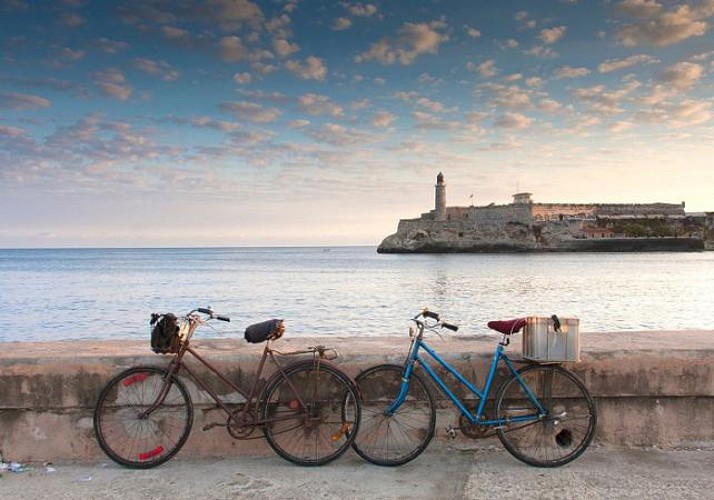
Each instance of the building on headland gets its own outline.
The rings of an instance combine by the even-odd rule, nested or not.
[[[397,232],[385,238],[377,250],[383,253],[507,252],[590,251],[687,251],[714,250],[714,212],[691,214],[685,213],[685,203],[612,204],[534,203],[531,192],[514,193],[512,203],[504,205],[449,207],[446,202],[446,185],[443,173],[439,173],[436,180],[434,209],[414,219],[403,219],[399,221]]]

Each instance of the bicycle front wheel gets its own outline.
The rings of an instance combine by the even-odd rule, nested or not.
[[[263,418],[266,422],[264,430],[268,443],[278,455],[293,463],[310,466],[322,465],[339,457],[350,447],[358,430],[360,415],[359,399],[356,386],[349,377],[331,365],[308,362],[287,367],[282,375],[276,376],[266,388],[263,400]]]
[[[591,442],[595,432],[597,417],[595,403],[582,381],[573,373],[557,365],[532,365],[519,370],[520,383],[516,376],[506,380],[499,390],[496,401],[496,418],[505,420],[509,423],[497,428],[498,437],[509,452],[518,459],[530,465],[542,467],[556,467],[570,462],[582,454]],[[522,421],[530,415],[534,416],[539,413],[532,399],[528,396],[522,384],[526,386],[545,409],[546,414],[537,420]]]
[[[113,461],[131,468],[145,469],[157,466],[167,461],[177,453],[187,440],[193,423],[193,406],[188,392],[183,383],[174,376],[169,377],[165,370],[155,367],[134,367],[118,374],[105,387],[101,392],[94,411],[94,430],[101,448]]]
[[[362,419],[359,433],[352,447],[362,458],[377,465],[390,466],[398,466],[413,460],[426,449],[434,434],[436,413],[433,396],[422,377],[416,373],[412,372],[404,402],[390,416],[385,412],[395,400],[401,389],[403,367],[396,365],[380,365],[371,368],[360,374],[356,379],[362,398]]]

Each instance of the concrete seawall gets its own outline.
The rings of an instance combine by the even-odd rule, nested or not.
[[[596,399],[600,416],[595,443],[606,446],[655,446],[664,448],[714,446],[714,331],[678,331],[670,332],[583,333],[582,362],[568,365],[582,377]],[[134,365],[163,365],[168,357],[151,354],[147,342],[97,341],[43,343],[0,343],[0,449],[7,460],[28,461],[91,459],[105,459],[93,436],[92,423],[93,406],[102,387],[114,373]],[[320,344],[337,347],[342,356],[335,362],[353,376],[372,365],[388,362],[400,363],[409,344],[405,337],[358,338],[284,339],[275,346],[284,351]],[[218,427],[206,432],[201,429],[208,423],[224,421],[224,416],[189,383],[195,407],[195,420],[191,436],[180,455],[193,456],[259,455],[271,453],[263,440],[238,441],[231,438],[224,428]],[[451,336],[446,342],[434,338],[431,344],[450,362],[481,385],[486,377],[487,365],[499,337],[495,335]],[[242,340],[197,340],[192,343],[207,358],[245,386],[250,384],[262,347],[247,344]],[[434,447],[446,442],[446,425],[458,425],[458,414],[441,397]],[[516,336],[509,352],[513,357],[518,357],[521,336]],[[471,441],[459,434],[458,441]]]

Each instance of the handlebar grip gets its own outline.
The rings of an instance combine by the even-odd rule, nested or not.
[[[200,313],[210,315],[214,314],[213,313],[213,311],[211,309],[203,308],[197,308],[196,310]]]
[[[453,325],[448,323],[442,322],[441,326],[444,328],[451,330],[455,332],[459,330],[457,329],[460,328],[456,325]]]
[[[430,311],[426,310],[421,314],[425,317],[427,317],[438,321],[440,316],[438,315],[440,314]]]
[[[214,315],[215,319],[222,321],[229,322],[231,321],[229,317],[220,315]]]

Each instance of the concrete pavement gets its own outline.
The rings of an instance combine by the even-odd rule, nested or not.
[[[122,468],[111,462],[53,463],[54,472],[47,472],[41,464],[33,464],[33,471],[22,473],[4,473],[0,481],[0,497],[4,499],[154,499],[226,499],[243,498],[272,500],[285,499],[492,499],[650,499],[703,500],[714,499],[714,448],[694,450],[622,449],[592,447],[573,463],[557,469],[538,469],[518,462],[500,447],[476,450],[445,446],[428,450],[415,461],[397,468],[384,468],[365,463],[351,451],[336,461],[323,467],[309,468],[295,466],[275,456],[243,458],[234,456],[222,459],[175,459],[155,469],[140,471]]]

